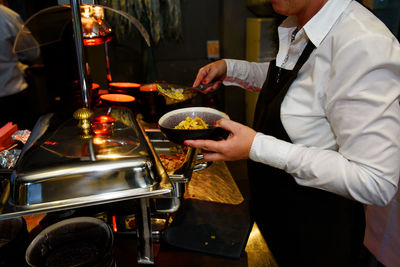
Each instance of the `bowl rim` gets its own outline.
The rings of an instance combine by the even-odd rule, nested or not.
[[[32,254],[33,256],[36,248],[37,251],[39,243],[43,241],[41,240],[45,240],[47,235],[53,233],[57,233],[58,230],[62,232],[61,229],[69,225],[76,224],[76,228],[73,229],[79,229],[78,226],[88,224],[99,227],[104,230],[104,233],[109,237],[107,242],[102,250],[106,251],[113,246],[114,242],[114,236],[111,227],[107,223],[100,219],[94,217],[84,216],[80,217],[75,217],[66,219],[55,223],[43,229],[40,233],[35,236],[28,246],[25,252],[25,259],[29,266],[34,266],[35,262],[32,261]]]
[[[189,129],[176,129],[169,127],[162,126],[162,123],[169,117],[173,115],[184,113],[187,113],[191,111],[206,112],[220,115],[223,118],[230,119],[229,117],[226,113],[216,109],[208,107],[188,107],[186,108],[176,109],[168,112],[161,116],[159,120],[158,121],[158,125],[163,128],[167,129],[182,130],[187,130]],[[200,130],[208,130],[206,129],[197,129]],[[193,131],[194,130],[189,130],[191,131]]]

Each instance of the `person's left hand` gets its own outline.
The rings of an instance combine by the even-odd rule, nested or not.
[[[246,126],[228,119],[222,119],[215,122],[215,126],[223,128],[229,131],[230,133],[227,139],[219,141],[207,140],[185,140],[184,144],[193,147],[202,149],[202,153],[205,161],[216,161],[220,160],[227,161],[233,161],[243,159],[247,159],[249,156],[250,149],[254,138],[257,132]]]

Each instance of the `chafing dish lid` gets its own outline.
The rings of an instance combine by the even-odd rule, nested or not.
[[[167,194],[171,193],[172,187],[169,178],[149,140],[129,109],[125,108],[115,108],[108,111],[101,109],[95,111],[92,118],[106,114],[115,119],[115,123],[112,133],[107,136],[94,136],[83,132],[79,125],[82,121],[64,117],[59,114],[52,114],[41,117],[35,126],[21,154],[11,178],[12,203],[26,209],[51,209],[63,202],[64,207],[75,206],[82,206],[94,203],[114,201],[120,199],[143,197]]]
[[[149,156],[148,145],[144,137],[140,132],[139,127],[130,110],[123,108],[111,109],[110,116],[115,119],[111,135],[101,135],[97,136],[93,135],[89,138],[82,137],[82,131],[78,126],[79,121],[71,117],[66,118],[61,114],[51,114],[41,117],[35,126],[29,139],[22,152],[19,160],[16,165],[15,169],[17,173],[24,173],[38,170],[43,168],[58,167],[65,165],[80,163],[86,164],[94,160],[90,158],[93,151],[97,161],[125,159],[135,157],[145,157]],[[104,109],[98,109],[92,116],[92,118],[104,115],[108,112]]]

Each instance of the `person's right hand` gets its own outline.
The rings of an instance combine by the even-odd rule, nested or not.
[[[201,91],[201,92],[206,93],[208,93],[217,90],[220,86],[223,80],[226,75],[227,68],[225,60],[218,60],[203,67],[199,70],[196,78],[193,84],[193,87],[197,87],[201,84],[206,84],[213,83],[213,85]]]

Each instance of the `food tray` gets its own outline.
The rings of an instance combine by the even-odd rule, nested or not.
[[[56,114],[47,115],[40,118],[24,148],[10,179],[2,183],[1,197],[4,198],[0,208],[0,218],[11,217],[87,206],[130,199],[161,196],[167,196],[172,193],[173,187],[153,147],[141,126],[135,119],[131,111],[125,108],[117,108],[113,110],[97,110],[95,116],[109,113],[115,120],[115,128],[111,136],[104,138],[104,142],[99,145],[94,144],[94,138],[82,138],[81,129],[77,128],[78,121],[71,118],[66,119]],[[96,161],[92,159],[88,150],[95,150]]]
[[[203,160],[203,156],[198,150],[191,148],[187,148],[186,156],[182,165],[171,173],[168,174],[171,182],[185,183],[189,182],[194,172],[200,171],[205,169],[209,167],[213,162],[207,162]],[[149,138],[156,152],[160,156],[161,154],[168,155],[173,155],[178,152],[182,151],[183,147],[179,145],[173,143],[167,139],[159,129],[146,129],[146,134]]]

